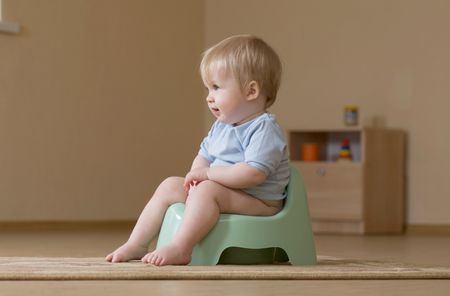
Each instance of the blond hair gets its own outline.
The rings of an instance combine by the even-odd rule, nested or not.
[[[230,37],[218,43],[204,52],[200,66],[200,71],[203,81],[207,83],[212,71],[223,70],[230,72],[239,83],[243,91],[251,81],[256,81],[262,93],[267,99],[266,104],[266,108],[270,107],[275,101],[279,87],[281,78],[282,67],[280,59],[276,52],[265,42],[261,39],[257,37],[249,35],[240,35]]]

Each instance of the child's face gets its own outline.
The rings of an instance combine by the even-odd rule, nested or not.
[[[211,76],[208,83],[205,83],[208,93],[206,100],[209,108],[212,113],[218,120],[227,124],[239,125],[247,121],[252,118],[254,114],[260,112],[259,106],[249,99],[242,91],[239,82],[230,74],[224,72],[226,71],[212,71]]]

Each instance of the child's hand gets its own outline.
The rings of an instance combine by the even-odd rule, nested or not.
[[[201,182],[205,180],[208,180],[208,176],[207,173],[209,169],[210,168],[196,168],[198,169],[191,170],[185,177],[184,183],[184,187],[187,192],[189,192],[191,186],[195,186],[199,184]]]

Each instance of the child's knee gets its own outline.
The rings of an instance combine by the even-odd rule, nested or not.
[[[214,198],[219,194],[221,187],[221,185],[216,182],[210,180],[207,180],[200,182],[195,188],[190,195],[195,195],[193,196],[197,199]]]
[[[219,186],[221,185],[216,182],[211,180],[206,180],[201,182],[196,186],[196,190],[197,189],[204,191],[217,191]]]
[[[172,176],[167,178],[161,183],[161,185],[160,186],[167,190],[172,191],[176,191],[181,189],[179,188],[183,189],[183,186],[184,178],[180,177]]]
[[[158,189],[158,193],[153,197],[157,197],[159,201],[160,200],[169,205],[179,202],[185,202],[187,194],[184,189],[183,184],[185,179],[181,177],[168,177],[161,183]]]

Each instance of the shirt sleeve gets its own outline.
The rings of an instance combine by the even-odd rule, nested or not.
[[[213,133],[216,123],[214,123],[209,131],[207,136],[205,137],[204,138],[200,145],[200,149],[198,153],[201,156],[208,160],[209,163],[212,163],[214,161],[214,157],[211,156],[209,152],[209,147],[211,140],[213,136]]]
[[[279,127],[270,121],[262,121],[254,128],[249,136],[248,146],[245,149],[245,162],[249,165],[261,170],[267,175],[273,173],[278,167],[287,148],[283,133]]]

